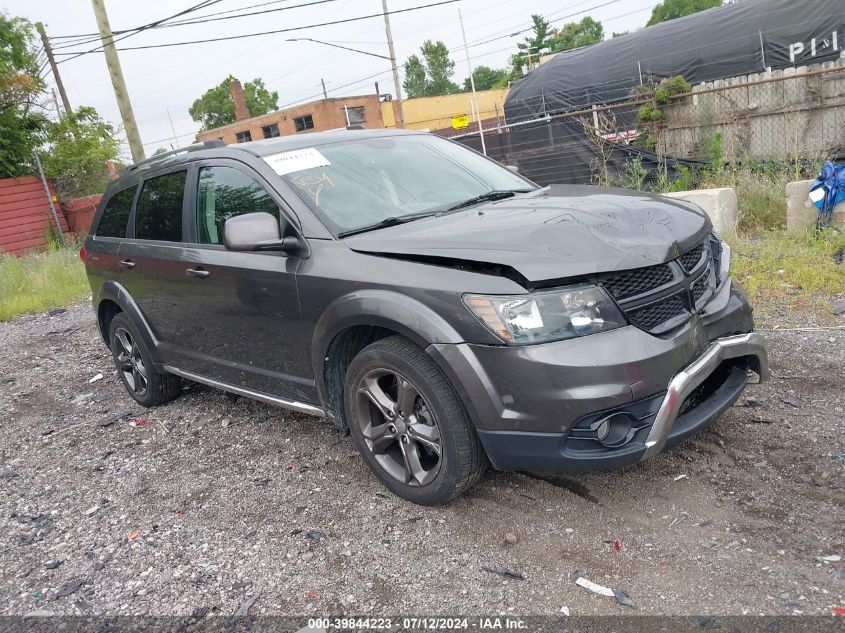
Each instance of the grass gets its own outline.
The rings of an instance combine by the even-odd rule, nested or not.
[[[792,236],[773,230],[764,230],[752,235],[739,235],[728,238],[733,253],[732,274],[747,290],[752,304],[766,316],[788,317],[793,310],[809,311],[827,321],[832,321],[831,308],[831,299],[845,295],[845,264],[842,260],[845,249],[845,236],[830,229],[820,235]]]
[[[0,321],[6,321],[25,314],[44,311],[69,305],[79,301],[90,292],[83,264],[80,260],[76,248],[58,248],[42,252],[34,252],[15,257],[6,253],[0,253]]]

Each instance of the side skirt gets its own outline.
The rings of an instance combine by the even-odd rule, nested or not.
[[[163,369],[167,372],[190,380],[199,383],[242,396],[269,404],[318,417],[325,417],[325,411],[318,407],[304,403],[285,400],[262,392],[255,391],[185,371],[165,364]]]

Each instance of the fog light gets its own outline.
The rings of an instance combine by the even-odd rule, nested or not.
[[[610,431],[610,424],[609,419],[604,419],[596,430],[596,436],[599,441],[604,441],[607,437]]]

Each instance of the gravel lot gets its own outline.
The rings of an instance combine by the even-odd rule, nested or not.
[[[518,614],[612,614],[829,614],[845,600],[845,530],[845,332],[767,332],[775,377],[767,384],[750,387],[741,403],[695,440],[624,472],[544,477],[492,473],[471,493],[444,508],[418,508],[386,493],[366,469],[349,442],[321,420],[284,411],[196,385],[187,385],[181,399],[154,411],[142,411],[123,390],[97,333],[89,305],[52,315],[35,315],[0,326],[0,613],[122,614],[189,615],[200,609],[227,616],[254,599],[249,614],[513,613]],[[577,576],[627,592],[636,610],[576,586]],[[128,410],[129,416],[105,426],[102,421]],[[503,577],[483,568],[518,573],[519,578]]]

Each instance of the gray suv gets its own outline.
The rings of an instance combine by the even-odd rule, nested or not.
[[[730,248],[713,233],[708,217],[696,205],[638,192],[583,186],[539,186],[468,148],[428,134],[399,131],[340,130],[226,146],[209,141],[129,166],[107,190],[81,254],[87,266],[99,328],[129,394],[143,406],[154,407],[178,396],[182,378],[330,420],[349,435],[375,476],[396,494],[418,504],[441,504],[468,489],[491,464],[495,469],[555,472],[616,468],[634,464],[684,440],[715,419],[741,395],[751,371],[767,378],[767,355],[743,292],[729,276]]]

